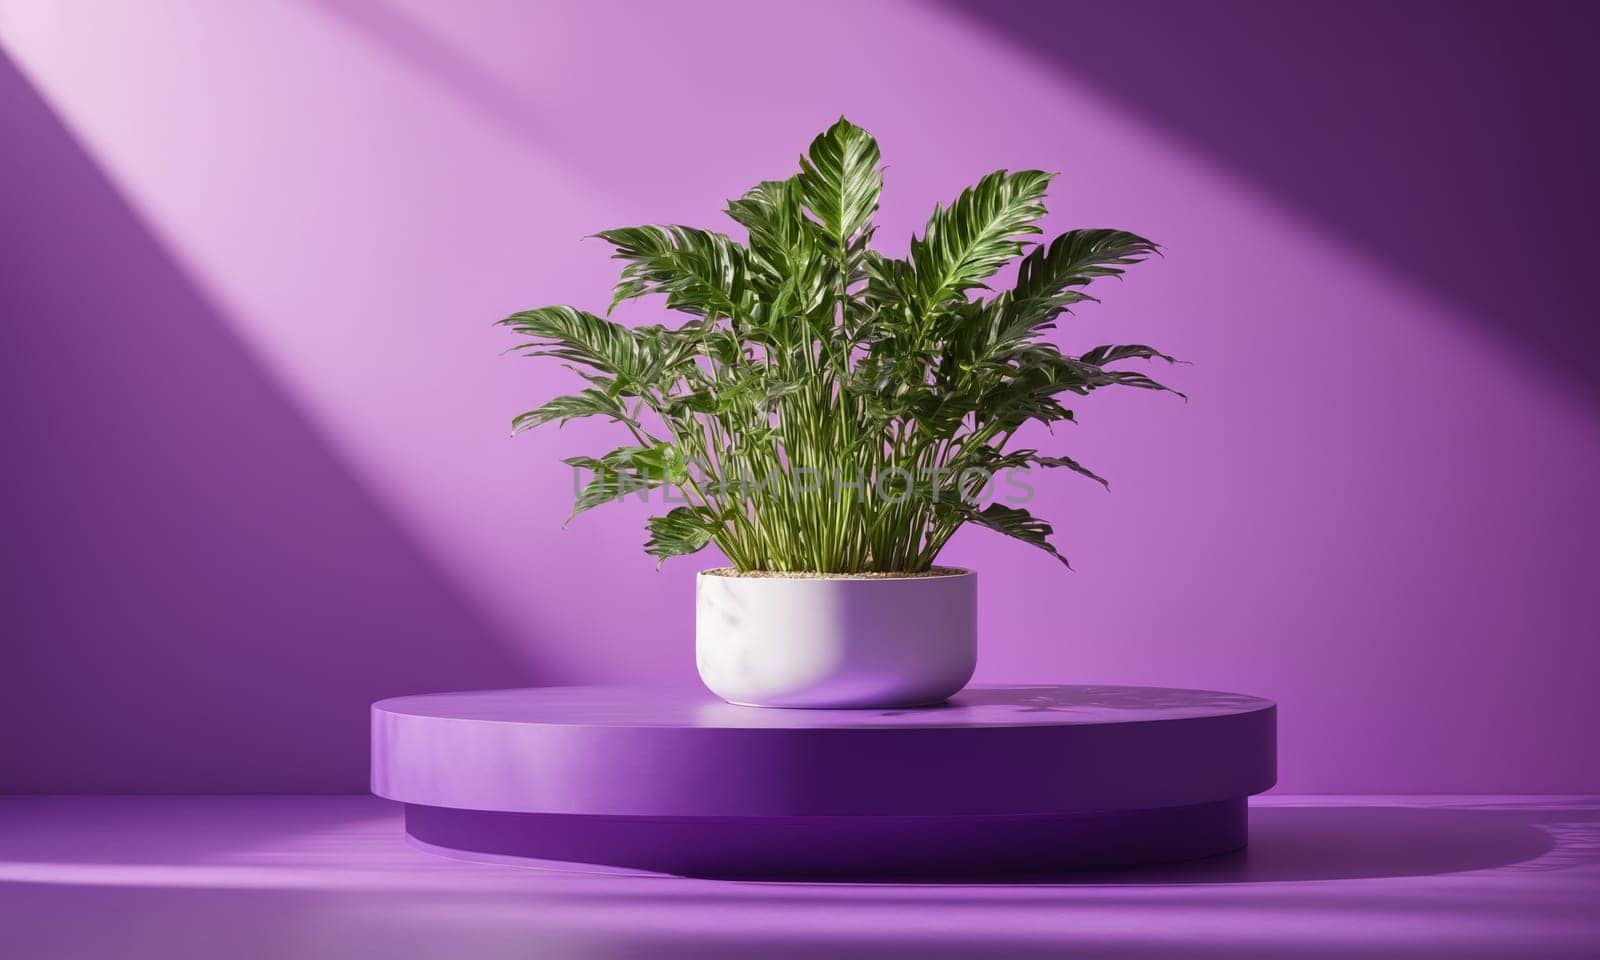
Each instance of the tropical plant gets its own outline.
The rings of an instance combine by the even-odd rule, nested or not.
[[[1074,420],[1066,401],[1108,386],[1168,390],[1142,372],[1110,369],[1117,361],[1173,359],[1147,345],[1105,345],[1071,357],[1041,337],[1074,305],[1094,299],[1083,288],[1156,252],[1156,245],[1132,233],[1109,229],[1072,230],[1045,244],[1033,244],[1051,174],[1033,170],[992,172],[932,216],[904,260],[886,257],[870,247],[882,181],[878,143],[867,132],[842,118],[812,142],[794,177],[759,183],[725,210],[747,233],[747,241],[688,226],[642,226],[601,231],[623,264],[611,305],[653,294],[691,318],[679,326],[628,326],[564,305],[524,311],[500,321],[528,340],[511,349],[566,361],[589,385],[514,418],[513,434],[552,421],[597,416],[622,424],[633,441],[601,455],[565,461],[594,474],[577,496],[573,515],[635,491],[669,486],[681,492],[681,505],[648,520],[647,552],[662,559],[716,545],[739,570],[846,572],[924,572],[963,523],[979,524],[1046,550],[1066,562],[1050,541],[1051,525],[1020,508],[975,502],[989,475],[1004,468],[1061,468],[1106,483],[1070,457],[1010,446],[1019,427]],[[1011,289],[993,293],[983,281],[1022,255]]]

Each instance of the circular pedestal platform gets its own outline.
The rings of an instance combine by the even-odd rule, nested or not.
[[[895,710],[785,710],[731,705],[692,688],[567,687],[426,695],[383,700],[372,707],[373,792],[406,804],[406,830],[418,842],[459,854],[577,863],[685,875],[737,877],[877,877],[1029,873],[1196,858],[1237,849],[1245,844],[1245,799],[1275,782],[1275,705],[1257,697],[1204,691],[1116,686],[971,687],[942,706]]]

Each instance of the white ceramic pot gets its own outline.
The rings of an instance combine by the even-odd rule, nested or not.
[[[820,708],[892,708],[938,703],[959,691],[970,680],[976,664],[976,573],[945,568],[948,572],[923,576],[889,577],[738,575],[726,570],[703,571],[697,578],[696,652],[699,675],[710,690],[729,702],[754,706]]]

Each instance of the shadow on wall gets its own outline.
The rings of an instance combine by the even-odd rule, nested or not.
[[[1600,251],[1591,223],[1597,210],[1592,164],[1600,138],[1591,116],[1600,88],[1591,48],[1600,8],[1586,4],[1465,2],[1278,4],[1231,0],[1203,4],[1173,0],[1135,4],[940,0],[1199,149],[1298,212],[1310,215],[1344,242],[1432,293],[1499,338],[1510,355],[1531,357],[1591,404],[1600,400],[1600,331],[1583,280]],[[1240,282],[1249,282],[1251,250],[1237,251]],[[1353,351],[1382,349],[1378,344],[1351,344]]]
[[[527,684],[535,678],[352,476],[226,327],[15,67],[0,56],[0,104],[7,130],[0,271],[0,394],[10,415],[3,497],[5,558],[0,595],[5,661],[0,671],[0,728],[8,730],[0,792],[341,792],[367,789],[368,703],[401,692]]]
[[[355,2],[348,0],[303,0],[307,4],[433,81],[464,105],[480,111],[505,132],[542,154],[550,153],[552,132],[541,123],[537,103],[513,85],[509,85],[471,56],[451,46],[401,8],[379,0]]]

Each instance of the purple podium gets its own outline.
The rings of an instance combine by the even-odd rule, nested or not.
[[[1275,783],[1275,704],[1261,698],[1208,691],[1119,686],[971,687],[941,706],[899,710],[779,710],[731,705],[698,688],[563,687],[407,696],[380,701],[372,707],[372,787],[376,794],[405,804],[406,831],[414,842],[447,855],[710,877],[781,878],[875,878],[1033,874],[1199,858],[1238,849],[1246,843],[1246,798]]]

